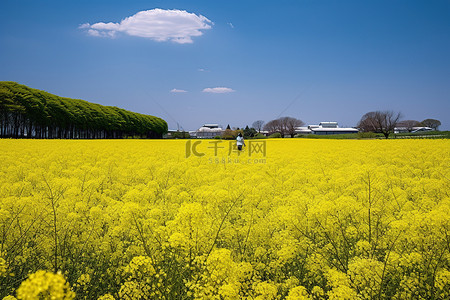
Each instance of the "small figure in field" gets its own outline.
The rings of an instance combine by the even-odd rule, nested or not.
[[[239,151],[241,151],[243,146],[244,145],[245,145],[244,139],[241,133],[239,133],[236,139],[237,143],[237,147]]]

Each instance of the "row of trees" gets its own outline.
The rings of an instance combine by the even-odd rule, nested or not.
[[[413,131],[414,127],[429,127],[435,129],[433,130],[438,130],[438,129],[441,124],[442,123],[438,120],[434,119],[426,119],[420,122],[416,120],[404,120],[400,121],[397,125],[397,127],[401,127],[406,128],[409,132]]]
[[[296,133],[296,128],[304,125],[305,123],[298,119],[291,117],[282,117],[277,119],[269,121],[270,122],[266,123],[262,120],[258,120],[253,123],[251,128],[248,125],[244,128],[231,128],[229,124],[221,135],[222,139],[235,139],[240,132],[245,138],[249,138],[256,137],[261,134],[262,129],[272,134],[275,133],[279,133],[283,138],[287,135],[294,137]]]
[[[289,134],[292,138],[295,136],[297,127],[302,127],[305,123],[301,120],[291,117],[282,117],[277,119],[269,121],[265,125],[263,120],[254,121],[253,125],[259,133],[262,129],[271,133],[280,133],[282,138]]]
[[[120,108],[100,105],[81,100],[60,97],[13,82],[0,82],[0,137],[25,138],[66,138],[70,139],[77,138],[123,138],[129,136],[136,136],[148,138],[161,138],[163,133],[167,132],[167,123],[162,119],[152,116],[131,112]]]
[[[439,120],[431,119],[426,119],[421,122],[414,120],[400,120],[402,116],[400,112],[388,111],[374,111],[367,113],[362,117],[357,126],[362,132],[370,132],[381,133],[387,138],[394,132],[395,128],[404,128],[407,132],[412,132],[415,127],[429,127],[437,130],[441,123]]]

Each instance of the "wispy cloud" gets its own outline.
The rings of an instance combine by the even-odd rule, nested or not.
[[[141,11],[132,16],[125,18],[119,23],[115,23],[111,22],[107,23],[101,22],[93,24],[86,23],[79,26],[80,29],[85,30],[90,36],[105,37],[114,37],[119,33],[123,33],[132,36],[147,38],[160,42],[169,41],[182,44],[189,43],[193,43],[192,38],[203,35],[203,30],[207,30],[211,28],[213,24],[210,20],[203,16],[192,13],[182,10],[173,10],[153,9],[151,10]]]
[[[230,22],[226,23],[232,28],[234,29],[235,28],[234,25]]]
[[[174,89],[176,88],[173,89],[169,92],[174,93],[187,93],[187,91],[186,90],[178,89]]]
[[[224,87],[216,87],[214,88],[207,88],[203,89],[203,92],[208,93],[229,93],[234,92],[236,91],[230,88]]]

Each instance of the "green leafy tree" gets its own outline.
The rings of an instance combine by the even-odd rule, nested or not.
[[[248,124],[243,131],[243,134],[245,138],[247,138],[254,137],[258,132],[254,129],[256,128],[250,128],[249,129]]]
[[[22,137],[47,138],[120,138],[130,136],[137,136],[151,138],[160,138],[167,130],[167,123],[162,119],[152,116],[131,112],[116,107],[104,106],[86,101],[61,97],[12,82],[0,82],[0,137],[11,137],[18,138]]]

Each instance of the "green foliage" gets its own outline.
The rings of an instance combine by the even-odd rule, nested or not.
[[[236,130],[226,129],[222,134],[222,139],[229,140],[231,140],[236,139],[236,138],[240,132],[243,136],[243,130],[238,129]]]
[[[176,131],[178,132],[173,132],[172,134],[172,138],[179,139],[185,139],[190,138],[190,134],[188,132],[184,131]]]
[[[249,128],[247,125],[246,128],[243,130],[243,134],[244,138],[249,138],[254,137],[257,133],[256,129],[252,128]]]
[[[233,130],[229,129],[226,129],[222,134],[222,139],[233,139],[235,138]]]
[[[268,137],[271,138],[281,138],[281,134],[278,132],[272,134]]]
[[[157,137],[167,132],[167,122],[157,117],[131,112],[117,107],[105,106],[81,100],[60,97],[52,94],[12,82],[0,82],[0,124],[3,130],[0,134],[6,136],[8,132],[5,128],[12,128],[9,135],[14,137],[25,136],[25,132],[30,132],[26,137],[31,137],[33,131],[39,137],[61,138],[82,137],[118,137],[139,135]],[[45,130],[45,134],[40,133]]]
[[[259,133],[255,135],[254,138],[255,139],[265,139],[268,137],[263,134]]]
[[[450,137],[450,131],[420,131],[422,132],[408,133],[401,133],[395,134],[394,133],[393,138],[413,138],[417,139],[424,138],[445,139],[449,139]]]
[[[377,136],[378,135],[372,132],[358,132],[357,135],[357,137],[362,139],[363,138],[376,138]]]

